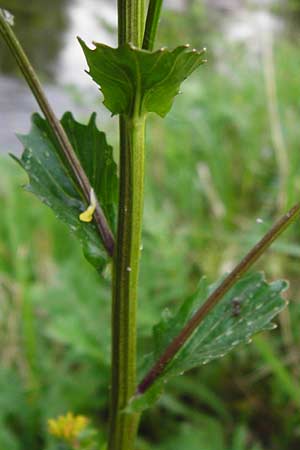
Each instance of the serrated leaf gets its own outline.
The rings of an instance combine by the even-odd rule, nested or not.
[[[61,155],[59,145],[47,121],[35,113],[32,117],[32,125],[30,133],[19,137],[25,149],[20,159],[14,158],[18,161],[28,174],[30,183],[25,188],[34,194],[43,202],[52,208],[57,217],[67,224],[71,230],[80,239],[86,258],[101,272],[107,261],[107,255],[94,223],[84,223],[79,220],[79,215],[87,206],[80,189],[73,177],[68,165]],[[116,165],[113,159],[112,148],[106,142],[105,134],[98,130],[95,121],[95,114],[92,115],[87,125],[79,124],[70,113],[65,113],[61,122],[94,190],[109,223],[113,230],[115,226],[117,196],[117,176]]]
[[[199,66],[205,62],[203,55],[204,51],[191,50],[186,46],[181,46],[172,51],[162,49],[154,52],[138,49],[128,44],[115,49],[100,43],[95,43],[95,50],[89,49],[83,41],[79,39],[89,66],[89,74],[100,87],[104,97],[104,105],[114,114],[131,114],[134,110],[142,115],[148,112],[154,112],[163,117],[167,114],[171,107],[175,96],[178,94],[181,83]]]
[[[228,352],[238,345],[244,343],[248,343],[252,336],[260,331],[272,328],[271,320],[283,309],[286,304],[285,300],[281,296],[281,292],[287,289],[288,283],[284,280],[279,280],[269,284],[266,282],[262,273],[253,273],[243,278],[225,295],[223,299],[211,312],[204,320],[189,341],[183,348],[174,360],[170,364],[167,370],[169,374],[173,373],[176,374],[202,364],[206,364],[214,359],[222,357]],[[199,298],[201,304],[204,299]],[[239,305],[237,311],[235,305]]]
[[[271,321],[287,304],[280,294],[289,287],[287,281],[281,280],[270,283],[266,282],[262,273],[254,273],[246,276],[236,283],[217,305],[204,319],[187,342],[166,367],[159,379],[144,394],[135,396],[130,403],[131,410],[136,406],[139,411],[143,408],[148,408],[153,398],[153,392],[158,392],[159,388],[173,376],[179,375],[192,368],[206,364],[215,359],[220,358],[237,346],[243,343],[249,343],[252,336],[258,332],[273,328]],[[195,294],[186,300],[174,316],[163,317],[160,323],[153,328],[153,352],[147,356],[147,372],[173,339],[177,336],[180,331],[206,299],[214,287],[207,286],[205,279],[202,279],[198,289]]]

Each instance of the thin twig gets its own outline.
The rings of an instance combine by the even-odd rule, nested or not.
[[[87,204],[89,204],[91,191],[92,187],[62,126],[49,103],[38,78],[24,50],[19,42],[8,21],[6,11],[0,8],[0,32],[5,40],[32,92],[44,115],[48,121],[58,141],[62,153],[67,160],[69,164],[74,176],[80,187]],[[96,224],[104,246],[108,254],[112,257],[114,249],[114,238],[102,209],[98,201],[97,203],[94,218]]]
[[[168,364],[176,354],[183,346],[205,317],[211,310],[224,296],[241,276],[245,274],[247,271],[268,248],[300,214],[300,203],[298,203],[279,219],[257,244],[253,247],[224,280],[209,296],[205,302],[194,315],[188,323],[184,327],[180,333],[174,339],[166,349],[162,355],[146,375],[139,385],[137,389],[136,395],[144,393],[163,373]]]

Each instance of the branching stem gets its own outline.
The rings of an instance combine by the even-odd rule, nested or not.
[[[300,214],[300,204],[297,204],[280,218],[264,236],[246,255],[237,265],[218,287],[212,292],[204,303],[182,330],[174,339],[166,349],[162,355],[146,375],[139,385],[136,394],[138,395],[144,393],[162,374],[168,364],[176,354],[180,350],[200,324],[204,318],[211,310],[223,297],[236,282],[240,278],[244,275],[247,271],[268,248],[285,230]]]
[[[89,205],[90,199],[91,185],[60,122],[57,118],[44,92],[38,77],[21,45],[7,20],[5,11],[0,8],[0,32],[8,46],[31,90],[41,110],[48,121],[58,141],[62,153],[68,162],[75,178],[81,188],[85,200]],[[113,256],[114,248],[114,238],[101,207],[97,201],[94,218],[105,249],[110,256]]]

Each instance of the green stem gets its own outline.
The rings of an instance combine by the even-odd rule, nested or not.
[[[88,205],[90,200],[91,185],[63,128],[56,116],[44,92],[38,77],[21,45],[13,31],[8,21],[5,10],[0,8],[0,32],[3,37],[16,61],[36,100],[53,131],[60,146],[61,152],[67,160],[74,176],[80,187]],[[114,244],[114,238],[101,207],[97,201],[96,210],[94,216],[95,221],[104,246],[110,256],[113,256]]]
[[[120,193],[119,218],[116,250],[114,264],[112,320],[112,384],[111,407],[111,418],[109,444],[108,450],[132,450],[137,431],[139,415],[135,414],[126,414],[122,412],[135,392],[136,386],[136,314],[137,292],[140,252],[143,203],[144,165],[144,136],[145,118],[132,118],[121,117],[120,124]]]
[[[245,256],[214,291],[210,294],[208,298],[181,331],[173,340],[166,349],[161,356],[145,376],[139,385],[137,390],[136,395],[142,394],[151,387],[151,386],[163,373],[167,365],[184,345],[192,334],[197,328],[205,317],[230,289],[248,270],[270,246],[286,229],[292,223],[300,216],[300,203],[298,203],[279,219],[263,237]]]
[[[119,45],[122,45],[126,43],[130,43],[138,47],[141,47],[143,38],[144,28],[144,0],[118,0],[118,37]]]
[[[110,423],[108,443],[108,450],[133,450],[139,422],[140,414],[125,413],[124,410],[136,389],[136,311],[142,223],[144,186],[144,150],[145,116],[139,116],[138,108],[134,107],[131,117],[120,115],[120,166],[118,230],[113,272],[112,327],[112,371],[110,417]],[[144,0],[118,0],[119,40],[119,46],[130,42],[140,48],[142,42],[144,19]],[[139,93],[139,86],[136,86],[136,92]],[[140,104],[137,97],[136,105]]]
[[[152,51],[153,49],[158,26],[162,7],[163,0],[150,0],[149,3],[147,15],[144,35],[142,48],[148,50]]]

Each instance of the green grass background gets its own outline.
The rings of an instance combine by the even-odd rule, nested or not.
[[[280,124],[289,169],[284,178],[276,157],[276,147],[272,138],[264,72],[265,59],[259,54],[249,54],[241,45],[222,47],[222,54],[207,54],[211,63],[199,70],[183,89],[166,121],[151,116],[147,130],[147,172],[142,264],[139,297],[139,350],[141,355],[147,348],[151,328],[165,306],[176,307],[195,287],[201,275],[206,274],[211,282],[229,269],[259,238],[280,213],[300,198],[300,77],[300,55],[298,43],[285,38],[275,41],[274,56]],[[27,181],[25,176],[9,157],[1,156],[0,168],[0,450],[53,450],[58,448],[46,432],[47,419],[69,411],[88,415],[104,435],[108,416],[110,329],[110,281],[109,268],[102,280],[83,258],[79,245],[46,207],[19,187]],[[154,409],[146,412],[142,422],[138,450],[156,449],[161,450],[295,450],[300,448],[300,281],[300,232],[298,221],[259,262],[256,268],[265,270],[268,278],[284,277],[290,280],[291,288],[287,294],[292,303],[278,320],[278,330],[258,336],[250,345],[173,381]],[[189,17],[164,15],[162,25],[169,33],[160,35],[160,41],[172,45],[180,40],[199,47],[206,27],[199,29],[192,10]],[[217,35],[205,45],[216,49]]]

